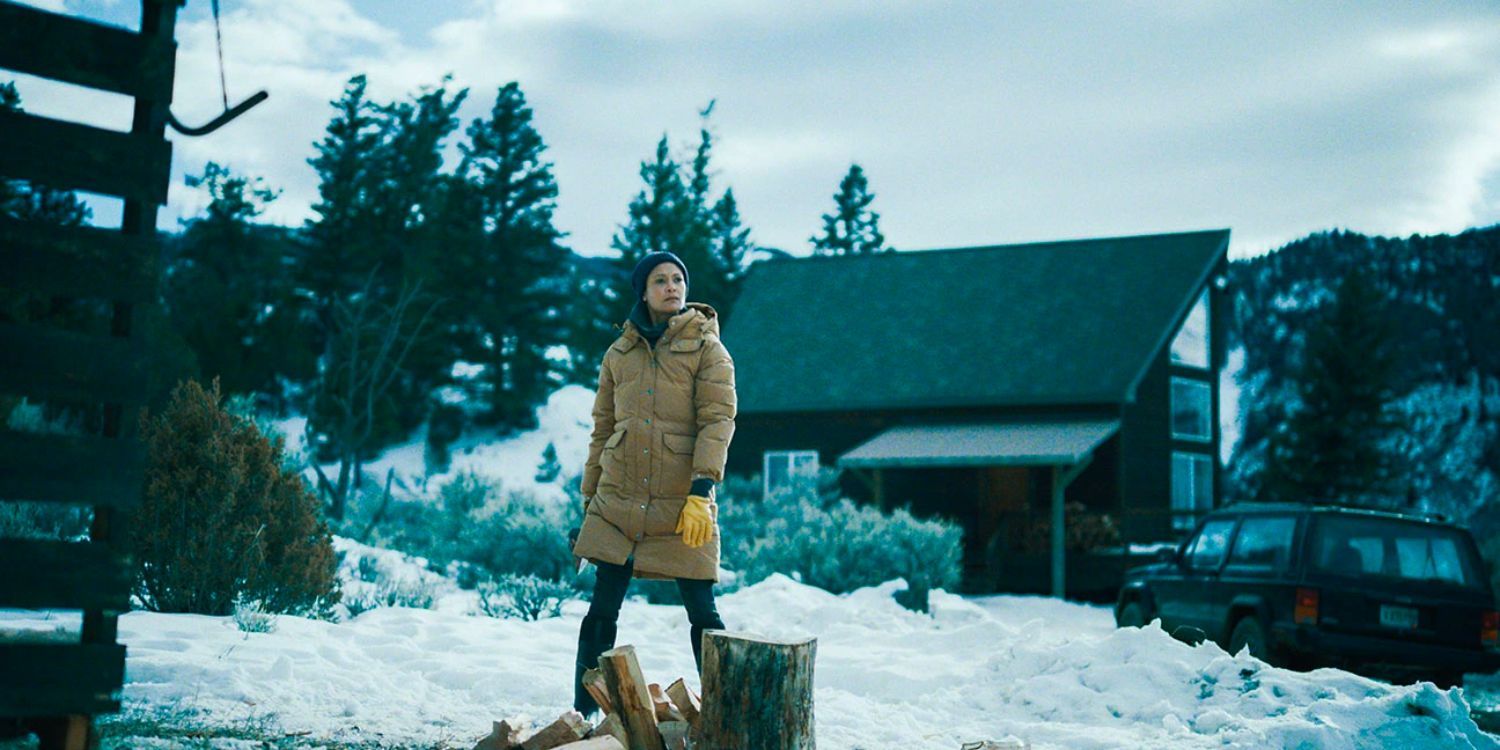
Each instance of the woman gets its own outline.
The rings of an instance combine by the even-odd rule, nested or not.
[[[580,681],[584,670],[597,665],[598,654],[614,646],[619,611],[632,577],[676,580],[689,617],[694,659],[701,671],[701,637],[704,630],[725,628],[716,610],[712,586],[717,580],[720,543],[716,525],[715,486],[722,478],[736,412],[733,362],[719,338],[718,314],[708,305],[687,302],[688,270],[673,253],[658,252],[641,259],[631,276],[636,302],[623,331],[604,356],[593,413],[594,429],[581,486],[586,511],[573,553],[597,564],[597,578],[589,610],[580,628],[575,677],[575,708],[587,717],[598,707]]]

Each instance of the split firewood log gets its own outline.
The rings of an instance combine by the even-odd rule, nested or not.
[[[558,719],[532,736],[521,742],[520,746],[522,750],[548,750],[584,739],[590,730],[590,726],[578,712],[570,710],[561,715]]]
[[[647,686],[652,699],[658,722],[677,721],[684,721],[684,716],[671,702],[658,683],[652,683]]]
[[[663,721],[659,726],[666,750],[686,750],[688,737],[691,728],[686,721]]]
[[[662,744],[654,707],[648,688],[640,670],[633,646],[626,645],[606,651],[599,657],[600,669],[604,675],[609,692],[609,699],[621,717],[627,733],[628,750],[661,750]]]
[[[666,693],[676,708],[690,725],[696,725],[701,709],[701,705],[698,697],[686,684],[680,677],[667,688]]]
[[[558,747],[554,750],[625,750],[625,746],[612,736],[601,737],[588,739]]]
[[[610,713],[595,727],[590,732],[588,738],[594,738],[604,736],[611,736],[618,740],[622,746],[628,747],[628,737],[623,722],[617,714]]]
[[[613,713],[613,708],[610,702],[608,690],[602,673],[596,668],[590,668],[585,671],[581,681],[582,684],[598,705],[603,713],[608,714]]]
[[[491,734],[482,739],[475,745],[474,750],[511,750],[520,744],[520,728],[511,727],[507,721],[494,722]]]

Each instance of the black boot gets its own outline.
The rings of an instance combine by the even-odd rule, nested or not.
[[[574,686],[575,690],[574,709],[587,718],[600,709],[591,694],[582,686],[583,673],[588,669],[597,667],[599,655],[613,647],[616,635],[616,622],[586,616],[581,623],[575,667]]]

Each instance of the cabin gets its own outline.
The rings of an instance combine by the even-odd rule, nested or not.
[[[1112,595],[1132,552],[1173,539],[1218,504],[1220,479],[1219,377],[1225,358],[1223,330],[1229,230],[847,256],[775,259],[753,266],[722,337],[736,361],[739,414],[728,470],[761,477],[767,492],[796,476],[834,467],[848,496],[886,508],[907,507],[918,517],[947,516],[964,528],[963,585],[968,592],[1034,592],[1102,599]]]

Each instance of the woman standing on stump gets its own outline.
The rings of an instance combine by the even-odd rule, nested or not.
[[[597,578],[590,606],[580,628],[575,677],[575,708],[586,716],[598,708],[580,681],[585,669],[596,666],[599,654],[614,646],[619,611],[632,577],[676,580],[690,621],[693,655],[700,671],[702,631],[725,628],[715,608],[713,585],[717,581],[720,543],[716,522],[715,486],[722,478],[736,413],[733,361],[719,338],[718,314],[706,304],[686,302],[689,271],[675,254],[659,251],[640,260],[631,277],[636,300],[622,333],[604,355],[593,413],[594,427],[581,487],[585,502],[584,520],[573,553],[597,564]]]

